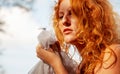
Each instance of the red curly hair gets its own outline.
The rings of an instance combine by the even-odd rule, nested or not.
[[[81,27],[82,33],[78,34],[79,36],[77,40],[77,43],[81,43],[79,44],[84,45],[84,48],[78,49],[78,50],[82,57],[83,58],[82,61],[78,67],[78,74],[94,74],[94,70],[97,64],[100,63],[102,66],[103,60],[104,50],[110,46],[111,44],[118,43],[118,38],[116,30],[115,13],[113,12],[112,7],[108,1],[109,0],[70,0],[71,4],[72,12],[77,18],[79,21],[79,27],[77,28]],[[59,0],[54,9],[55,11],[53,19],[53,25],[56,35],[61,46],[64,47],[64,39],[60,30],[58,26],[59,18],[59,11],[60,3],[64,0]],[[115,63],[117,59],[115,54],[113,54],[116,60],[112,63],[114,64]],[[113,53],[112,49],[110,49]],[[110,67],[112,64],[109,66]]]

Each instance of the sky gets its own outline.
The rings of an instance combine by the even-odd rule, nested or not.
[[[37,0],[34,5],[33,10],[29,12],[26,12],[25,10],[18,7],[14,7],[10,8],[3,7],[1,8],[0,19],[3,19],[1,20],[5,21],[5,26],[2,27],[6,30],[6,34],[1,33],[0,36],[1,43],[0,46],[0,50],[2,50],[2,56],[0,56],[0,65],[2,65],[2,69],[0,66],[0,74],[3,74],[2,71],[6,73],[4,74],[27,74],[30,69],[36,64],[39,59],[36,56],[35,49],[38,42],[37,39],[37,37],[40,32],[39,28],[47,27],[49,30],[51,21],[51,15],[49,15],[52,11],[51,12],[52,6],[52,2],[54,1],[42,0]]]
[[[17,7],[9,8],[9,9],[5,7],[1,9],[1,13],[0,15],[2,19],[6,22],[5,27],[6,30],[10,38],[13,37],[15,38],[13,39],[17,38],[15,39],[22,41],[24,39],[25,42],[29,42],[26,40],[33,38],[34,36],[35,33],[36,35],[36,31],[40,31],[38,29],[42,27],[51,27],[49,26],[51,22],[50,23],[51,16],[49,15],[51,11],[50,9],[52,9],[52,5],[51,4],[52,1],[42,0],[36,0],[36,1],[33,7],[33,10],[29,12],[27,12],[23,9]],[[3,40],[5,39],[6,41],[6,38],[2,37],[4,38]],[[49,8],[50,6],[51,8]],[[8,40],[7,42],[9,42]]]
[[[38,58],[36,56],[35,49],[38,42],[37,39],[37,37],[40,32],[39,28],[47,27],[45,28],[50,29],[51,29],[52,23],[52,13],[53,7],[55,3],[55,0],[37,0],[34,5],[33,10],[29,12],[27,12],[23,9],[17,7],[9,8],[9,9],[4,7],[4,8],[1,9],[0,18],[1,19],[7,22],[3,28],[8,32],[5,34],[0,34],[0,38],[2,41],[1,46],[0,44],[0,49],[6,49],[4,50],[3,51],[3,55],[4,56],[0,57],[0,61],[2,59],[0,62],[0,64],[3,64],[3,68],[6,70],[6,74],[27,74],[28,71],[33,67],[36,62],[37,64]],[[120,1],[118,0],[110,0],[112,4],[115,11],[119,14],[120,14]],[[9,64],[8,62],[9,60]],[[14,70],[15,69],[17,70]]]
[[[9,8],[9,9],[4,7],[3,9],[2,7],[2,11],[0,15],[2,18],[2,19],[6,21],[5,28],[8,34],[7,35],[3,35],[2,33],[3,38],[2,40],[9,43],[9,42],[18,42],[23,44],[24,43],[29,43],[29,41],[33,40],[37,35],[39,32],[39,28],[46,27],[48,29],[50,28],[51,30],[52,22],[52,13],[53,7],[55,3],[53,0],[36,0],[35,5],[34,3],[33,10],[31,12],[27,12],[23,9],[21,9],[17,7]],[[114,10],[118,12],[119,14],[120,12],[120,8],[119,10],[120,5],[119,7],[120,1],[118,0],[110,0],[113,6],[114,6]],[[6,39],[8,38],[9,40]],[[8,41],[11,40],[13,41]],[[13,43],[10,43],[11,44]]]
[[[4,8],[2,8],[1,11],[1,18],[6,21],[4,28],[5,29],[7,33],[5,34],[0,34],[0,37],[2,41],[1,42],[1,49],[5,49],[3,51],[2,57],[0,57],[0,64],[2,64],[2,65],[5,70],[6,74],[27,74],[28,70],[30,70],[31,66],[33,66],[33,64],[37,61],[35,51],[35,47],[37,43],[37,35],[39,32],[38,27],[39,29],[39,24],[35,22],[35,21],[32,16],[32,13],[31,12],[27,12],[24,10],[17,7],[15,7],[10,9]],[[25,66],[27,67],[24,67]],[[18,72],[20,73],[17,73]]]

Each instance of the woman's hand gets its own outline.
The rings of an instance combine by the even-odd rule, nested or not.
[[[43,60],[45,62],[51,66],[52,66],[56,74],[67,74],[67,72],[63,65],[59,55],[54,52],[53,49],[50,48],[46,50],[42,48],[42,46],[38,44],[36,50],[37,56]]]
[[[54,64],[62,62],[61,61],[61,60],[58,54],[54,53],[53,49],[50,48],[46,50],[47,49],[43,49],[41,45],[39,43],[36,48],[37,57],[38,57],[44,61],[45,62],[52,66],[54,66]]]

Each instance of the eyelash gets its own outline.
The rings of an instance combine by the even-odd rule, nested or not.
[[[63,15],[61,15],[60,14],[59,19],[62,19],[63,17]]]
[[[72,14],[72,12],[70,11],[68,11],[67,16],[71,16]],[[59,19],[62,19],[64,15],[65,14],[61,14],[59,17]]]

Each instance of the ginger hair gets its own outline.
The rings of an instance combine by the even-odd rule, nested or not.
[[[83,58],[81,63],[80,63],[78,67],[78,71],[76,71],[80,74],[80,73],[85,74],[94,74],[94,70],[96,66],[98,63],[102,65],[103,61],[103,56],[105,52],[104,52],[106,48],[108,48],[111,44],[118,43],[118,38],[116,30],[115,14],[112,9],[112,7],[108,0],[70,0],[71,4],[72,11],[73,15],[75,15],[79,21],[79,28],[81,27],[82,34],[81,31],[78,35],[77,43],[83,43],[84,47],[84,48],[78,50],[82,57]],[[55,10],[53,20],[53,25],[56,35],[61,46],[64,47],[64,39],[60,30],[58,26],[59,18],[59,10],[60,4],[62,1],[63,0],[58,0],[58,2],[55,7],[54,10]],[[115,60],[112,65],[117,61],[116,56],[114,53]],[[112,49],[110,49],[113,53]]]

